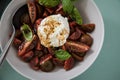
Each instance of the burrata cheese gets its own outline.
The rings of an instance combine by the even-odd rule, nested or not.
[[[39,37],[41,44],[46,47],[58,47],[64,45],[64,43],[65,43],[67,38],[68,38],[70,31],[69,26],[68,19],[64,17],[59,14],[55,15],[52,15],[45,18],[41,21],[40,25],[38,25],[37,33]]]

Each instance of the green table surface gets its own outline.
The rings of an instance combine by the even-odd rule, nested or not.
[[[81,75],[77,76],[78,77],[71,79],[74,80],[120,80],[120,42],[120,23],[120,0],[94,0],[100,10],[102,14],[105,26],[105,37],[103,46],[99,56],[98,57],[92,66]],[[18,73],[14,70],[12,68],[7,62],[6,60],[5,62],[0,69],[0,80],[29,80]],[[7,5],[10,1],[11,0],[0,0],[0,16],[3,12],[3,11]]]

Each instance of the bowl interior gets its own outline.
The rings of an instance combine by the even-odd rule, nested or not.
[[[12,45],[7,56],[7,60],[12,67],[18,72],[24,76],[31,79],[38,80],[42,79],[47,80],[65,80],[70,79],[81,74],[91,66],[91,65],[95,60],[100,52],[100,51],[102,47],[104,36],[104,26],[103,22],[102,17],[97,7],[94,2],[95,1],[89,0],[80,0],[75,4],[78,9],[79,9],[80,13],[82,16],[84,23],[95,23],[96,26],[95,31],[90,35],[94,38],[94,42],[92,46],[90,51],[89,51],[85,57],[84,61],[77,63],[73,69],[68,71],[64,71],[66,70],[60,68],[60,69],[57,68],[52,72],[47,73],[39,71],[35,71],[30,68],[28,64],[22,61],[17,57],[17,53],[15,49],[14,49]],[[0,33],[0,43],[3,49],[4,47],[6,42],[8,41],[10,32],[11,32],[11,22],[12,16],[16,10],[22,6],[26,3],[26,0],[13,0],[8,6],[5,11],[3,15],[1,20]]]

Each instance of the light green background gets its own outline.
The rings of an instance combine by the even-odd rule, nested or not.
[[[95,0],[95,2],[100,10],[102,14],[105,26],[105,35],[104,44],[99,56],[98,57],[97,59],[91,67],[81,75],[71,80],[120,80],[120,0]],[[9,64],[5,61],[5,62],[0,69],[0,80],[28,80],[19,74],[14,70],[13,70]],[[1,5],[5,5],[11,0],[0,0],[0,2],[2,1],[6,2],[5,3]],[[1,6],[0,4],[0,8],[1,10]],[[1,11],[0,13],[2,13]]]

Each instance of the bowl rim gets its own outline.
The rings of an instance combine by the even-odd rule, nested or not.
[[[93,63],[94,63],[97,58],[99,54],[102,49],[102,45],[103,47],[105,32],[104,34],[105,29],[104,31],[105,27],[104,29],[104,24],[102,16],[99,9],[93,0],[90,0],[93,4],[95,7],[97,11],[99,16],[100,16],[100,19],[102,24],[101,24],[103,27],[103,34],[102,32],[103,35],[101,41],[100,47],[98,51],[97,50],[98,53],[96,57],[95,55],[94,61],[93,59],[89,66],[86,66],[88,67],[81,72],[81,74],[74,75],[71,77],[64,79],[66,80],[67,79],[68,80],[76,77],[82,74],[87,70],[88,70],[89,67],[90,68]],[[13,66],[15,65],[12,65],[10,61],[9,62],[8,58],[6,58],[8,63],[9,63],[12,68],[21,75],[29,79],[33,79],[32,78],[26,75],[18,70],[16,70],[18,69]],[[2,16],[4,16],[6,11],[7,11],[9,6],[13,4],[14,0],[10,2],[4,11],[1,17],[1,21],[3,20],[4,17]],[[1,24],[1,23],[0,21],[0,26]]]

